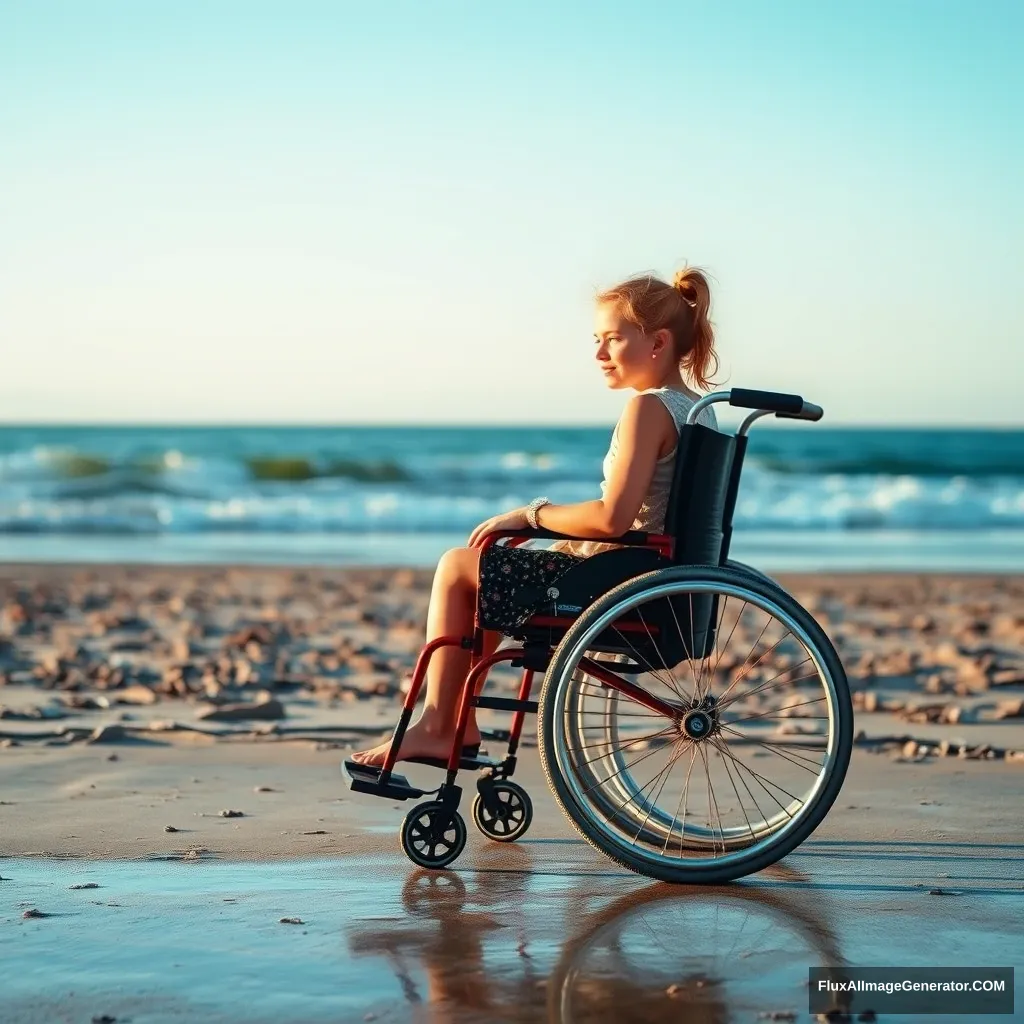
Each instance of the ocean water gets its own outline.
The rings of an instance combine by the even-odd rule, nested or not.
[[[463,427],[72,427],[0,426],[0,561],[72,561],[432,564],[444,548],[459,544],[482,519],[543,494],[565,503],[596,497],[611,428]],[[766,569],[933,569],[1024,570],[1024,430],[834,428],[804,424],[753,430],[735,516],[734,555]]]

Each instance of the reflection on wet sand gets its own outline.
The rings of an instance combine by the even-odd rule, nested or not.
[[[844,964],[839,944],[818,893],[743,886],[683,889],[658,883],[634,886],[631,881],[583,874],[569,891],[535,892],[543,877],[523,870],[483,869],[470,873],[416,871],[409,875],[401,894],[407,920],[355,924],[347,932],[351,954],[385,961],[399,981],[409,1004],[419,1004],[416,1019],[434,1023],[477,1020],[520,1022],[679,1022],[711,1024],[788,1011],[806,1013],[807,967]],[[537,898],[549,904],[551,913],[537,917]],[[528,890],[534,909],[528,918],[523,910]]]

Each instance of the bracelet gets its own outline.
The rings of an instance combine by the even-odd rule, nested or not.
[[[552,504],[547,497],[539,497],[531,501],[526,510],[526,516],[527,522],[531,529],[539,529],[539,525],[537,519],[537,513],[541,507]]]

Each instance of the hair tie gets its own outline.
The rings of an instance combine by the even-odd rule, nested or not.
[[[696,308],[696,301],[688,298],[684,292],[684,288],[689,282],[686,269],[684,269],[676,271],[673,281],[672,287],[679,292],[684,302],[691,308]]]

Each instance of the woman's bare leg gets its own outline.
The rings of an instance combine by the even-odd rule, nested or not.
[[[435,652],[428,665],[423,713],[417,722],[409,727],[403,739],[399,757],[448,757],[455,733],[461,696],[472,653],[459,647],[443,647]],[[427,619],[427,641],[446,635],[469,636],[473,633],[479,571],[479,549],[458,548],[447,551],[438,564],[433,583]],[[363,764],[374,765],[383,763],[390,745],[389,740],[373,748],[353,754],[353,759]],[[464,739],[466,745],[480,742],[480,734],[475,719],[475,712],[471,712]],[[500,634],[488,631],[484,637],[484,655],[492,653],[502,638]]]

